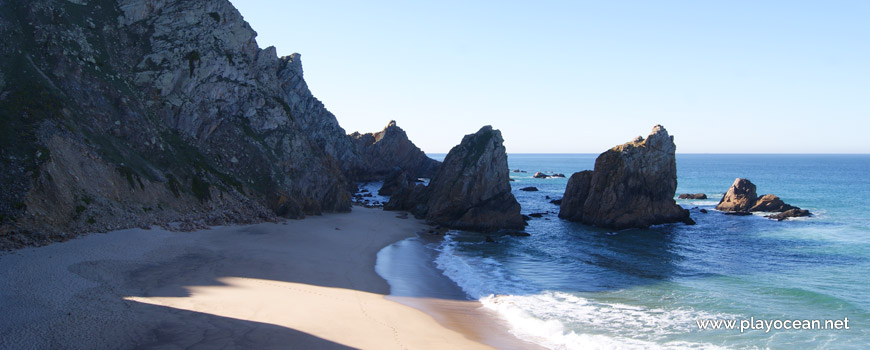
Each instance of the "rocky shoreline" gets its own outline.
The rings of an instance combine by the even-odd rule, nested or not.
[[[524,224],[519,204],[511,193],[510,174],[501,132],[489,126],[465,137],[441,163],[426,156],[393,120],[379,132],[347,134],[336,118],[307,88],[299,53],[279,58],[274,47],[259,48],[254,31],[228,0],[171,2],[160,0],[77,1],[37,0],[26,3],[0,2],[0,32],[7,44],[0,48],[0,110],[3,114],[0,144],[0,249],[46,244],[86,233],[156,225],[174,230],[191,230],[213,225],[249,223],[349,211],[353,202],[410,212],[433,223],[453,228],[488,232],[523,230]],[[552,202],[560,206],[559,218],[615,229],[675,222],[693,223],[687,211],[675,203],[676,175],[674,138],[660,125],[645,139],[641,137],[600,154],[593,169],[571,175],[563,198]],[[378,193],[391,196],[389,202],[366,203],[365,194],[355,192],[360,181],[385,181]],[[805,215],[800,209],[781,206],[779,198],[763,196],[758,205],[780,207],[778,216]],[[535,172],[535,179],[564,178],[565,174]],[[432,178],[428,186],[418,182],[420,178]],[[519,190],[535,191],[532,185]]]

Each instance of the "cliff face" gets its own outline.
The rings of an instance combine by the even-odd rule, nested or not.
[[[674,199],[677,183],[675,153],[676,147],[672,138],[662,126],[656,125],[646,139],[639,137],[631,142],[613,148],[603,153],[596,159],[594,170],[575,173],[569,180],[561,205],[559,217],[569,220],[613,229],[634,228],[642,228],[657,224],[676,222],[692,223],[688,211],[677,205]]]
[[[488,232],[503,229],[522,229],[524,224],[520,211],[520,206],[511,192],[506,152],[500,131],[484,125],[478,132],[464,136],[460,144],[451,149],[428,186],[403,187],[398,189],[385,208],[399,210],[413,210],[416,215],[425,217],[428,221],[459,229]]]
[[[438,169],[440,162],[427,157],[424,152],[411,142],[404,130],[397,126],[395,121],[391,121],[381,132],[361,134],[357,132],[349,135],[362,159],[363,167],[354,172],[353,177],[362,180],[383,179],[394,172],[396,168],[406,171],[409,175],[415,178],[432,178]]]
[[[347,173],[365,166],[356,149],[331,113],[310,92],[304,80],[299,54],[278,58],[274,48],[259,49],[254,32],[228,0],[97,0],[79,1],[39,0],[27,2],[0,1],[0,32],[5,42],[0,49],[0,157],[0,245],[37,244],[79,233],[181,221],[187,226],[268,219],[277,215],[296,218],[325,211],[350,210]]]

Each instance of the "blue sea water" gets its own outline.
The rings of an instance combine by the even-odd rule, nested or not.
[[[546,213],[543,217],[530,220],[527,230],[531,237],[500,237],[497,244],[486,243],[480,234],[454,231],[441,242],[428,244],[435,252],[435,265],[470,297],[495,310],[511,324],[514,335],[554,349],[684,349],[734,348],[739,349],[866,349],[870,344],[870,204],[870,155],[743,155],[677,154],[678,193],[707,193],[709,200],[678,200],[691,214],[697,225],[672,224],[614,232],[558,219],[558,207],[548,200],[562,197],[568,178],[533,179],[533,172],[570,174],[593,167],[595,154],[510,154],[509,166],[526,172],[511,173],[513,190],[525,213]],[[756,215],[745,217],[725,215],[712,209],[737,176],[751,179],[760,194],[774,193],[788,203],[810,210],[814,217],[778,222]],[[707,320],[751,320],[849,320],[849,330],[700,330],[697,322]],[[539,192],[518,191],[525,186],[536,186]]]

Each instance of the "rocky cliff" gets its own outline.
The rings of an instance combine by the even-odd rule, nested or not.
[[[570,178],[560,206],[560,218],[613,229],[642,228],[658,224],[677,222],[694,223],[689,217],[689,212],[676,204],[674,197],[677,185],[675,153],[676,146],[664,127],[657,125],[646,139],[639,137],[632,141],[613,148],[603,153],[596,159],[594,170],[575,173]]]
[[[274,48],[259,49],[255,33],[228,0],[90,0],[84,1],[39,0],[26,2],[0,0],[0,34],[5,39],[0,51],[0,188],[0,245],[12,246],[58,240],[80,233],[179,221],[184,226],[269,219],[277,215],[295,218],[327,211],[350,210],[348,174],[365,167],[359,152],[333,115],[312,94],[305,83],[299,54],[278,58]]]
[[[357,132],[349,135],[362,159],[362,167],[356,170],[352,177],[361,180],[367,180],[384,179],[398,169],[405,171],[414,178],[430,178],[434,176],[438,169],[440,162],[427,157],[425,153],[410,141],[404,130],[397,126],[395,121],[390,121],[388,125],[380,132],[361,134]]]
[[[520,211],[520,206],[511,192],[506,152],[500,131],[484,125],[477,133],[466,135],[460,144],[452,148],[427,187],[420,185],[412,187],[406,186],[398,190],[385,208],[400,210],[410,210],[432,222],[458,229],[489,232],[504,229],[521,229],[525,226]]]

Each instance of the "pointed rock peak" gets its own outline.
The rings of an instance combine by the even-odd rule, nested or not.
[[[387,128],[398,126],[397,125],[395,120],[392,120],[388,123]]]
[[[645,146],[653,148],[662,150],[666,152],[672,152],[676,150],[676,146],[673,140],[673,136],[670,136],[665,128],[661,125],[655,125],[647,138],[643,143]]]
[[[299,53],[292,53],[289,57],[291,61],[292,61],[300,65],[301,65],[301,54]]]
[[[486,125],[482,127],[481,128],[477,133],[478,134],[491,132],[494,130],[491,125]],[[497,129],[496,131],[498,131]]]
[[[667,135],[667,131],[662,125],[658,124],[654,126],[650,134],[651,135],[657,134],[661,132],[662,132],[666,135]]]
[[[288,67],[297,72],[301,77],[303,73],[301,58],[301,53],[293,53],[288,56],[281,57],[280,60],[285,61]]]

